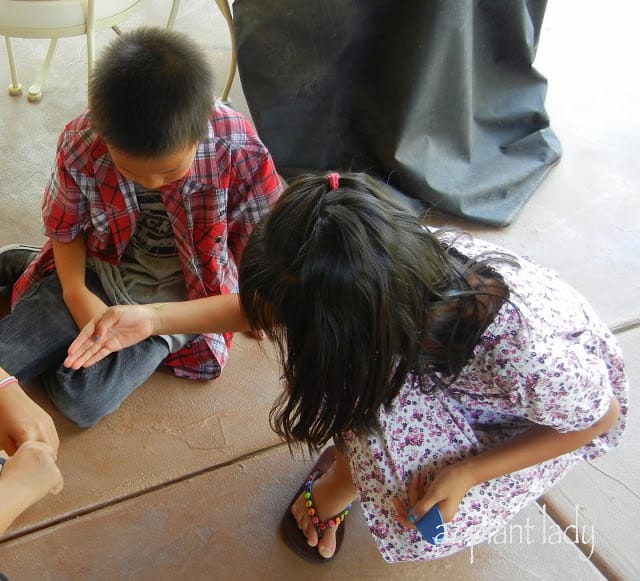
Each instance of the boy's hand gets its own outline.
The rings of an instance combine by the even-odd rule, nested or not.
[[[22,444],[15,453],[6,462],[0,473],[0,478],[5,488],[11,488],[11,494],[7,494],[22,510],[39,500],[48,493],[57,494],[63,487],[63,479],[60,471],[55,462],[54,450],[49,446],[41,442],[29,441]]]
[[[443,518],[444,522],[450,522],[454,517],[464,496],[473,485],[470,474],[468,474],[463,462],[445,467],[436,477],[423,494],[424,486],[424,477],[420,475],[413,475],[409,482],[408,495],[409,507],[399,498],[394,498],[393,502],[397,512],[396,520],[406,527],[416,529],[415,525],[408,520],[409,508],[418,521],[437,503]]]
[[[5,450],[11,456],[23,443],[30,440],[44,442],[52,451],[52,455],[55,460],[59,444],[59,438],[54,424],[50,416],[23,391],[19,385],[15,383],[6,386],[0,390],[0,448]]]
[[[154,333],[154,321],[158,311],[151,306],[141,305],[111,306],[99,316],[89,321],[69,347],[68,356],[63,363],[67,368],[78,369],[92,365],[103,359],[111,353],[125,348],[144,340]]]

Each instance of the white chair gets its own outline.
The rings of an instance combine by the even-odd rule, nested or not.
[[[220,100],[223,104],[230,104],[229,94],[234,78],[237,66],[237,53],[235,32],[233,22],[232,12],[228,2],[228,0],[215,0],[215,1],[226,21],[229,30],[231,45],[231,59],[228,74]]]
[[[11,38],[51,38],[45,59],[34,84],[28,90],[28,101],[37,102],[42,98],[42,90],[56,46],[58,38],[83,35],[87,35],[87,57],[88,75],[91,75],[95,58],[95,31],[111,27],[119,34],[117,25],[143,7],[147,0],[0,0],[0,34],[5,36],[11,79],[9,95],[22,95],[22,85],[18,82]],[[174,0],[167,24],[168,29],[172,27],[181,0]]]

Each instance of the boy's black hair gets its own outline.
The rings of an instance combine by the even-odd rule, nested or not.
[[[325,177],[303,176],[293,181],[272,210],[256,228],[243,255],[240,270],[240,300],[252,327],[265,330],[278,346],[287,387],[270,413],[273,429],[290,442],[305,442],[312,450],[349,430],[363,435],[377,428],[377,412],[381,406],[390,406],[410,373],[415,373],[422,390],[449,384],[463,368],[484,329],[508,294],[498,274],[491,274],[492,286],[487,286],[480,277],[479,264],[451,254],[434,234],[424,229],[422,220],[388,197],[379,183],[365,174],[342,174],[337,191],[331,189]]]
[[[164,29],[148,27],[124,33],[109,45],[97,62],[89,86],[89,105],[93,127],[109,144],[130,155],[144,157],[155,157],[176,152],[200,142],[205,135],[213,103],[213,73],[202,50],[185,35]]]

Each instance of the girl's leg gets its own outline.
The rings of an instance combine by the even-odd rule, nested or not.
[[[312,491],[314,503],[317,509],[320,520],[324,521],[338,514],[358,497],[358,493],[353,483],[349,467],[344,457],[336,446],[336,460],[332,467],[322,476],[314,482]],[[299,527],[305,536],[310,546],[317,546],[319,554],[327,559],[334,555],[336,544],[336,530],[340,525],[334,528],[327,528],[320,539],[307,511],[303,494],[301,494],[292,506],[291,510]]]

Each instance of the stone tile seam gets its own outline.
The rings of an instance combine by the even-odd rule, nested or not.
[[[626,332],[631,331],[639,327],[640,327],[640,318],[634,318],[630,320],[622,323],[620,323],[612,326],[611,329],[614,335],[619,335]]]
[[[543,507],[546,514],[563,532],[569,543],[573,545],[591,564],[607,581],[622,581],[615,571],[611,564],[603,553],[594,547],[592,554],[589,546],[581,542],[575,542],[570,536],[567,531],[573,524],[568,517],[564,516],[561,508],[555,506],[554,501],[547,501],[546,496],[543,495],[535,501],[541,508]]]
[[[242,455],[212,466],[205,467],[162,482],[144,489],[87,507],[70,512],[41,524],[33,526],[8,534],[0,540],[0,548],[7,542],[31,535],[56,526],[65,522],[88,515],[146,495],[184,482],[205,474],[212,473],[216,471],[251,459],[258,458],[272,451],[285,447],[287,443],[278,443],[246,453]]]

